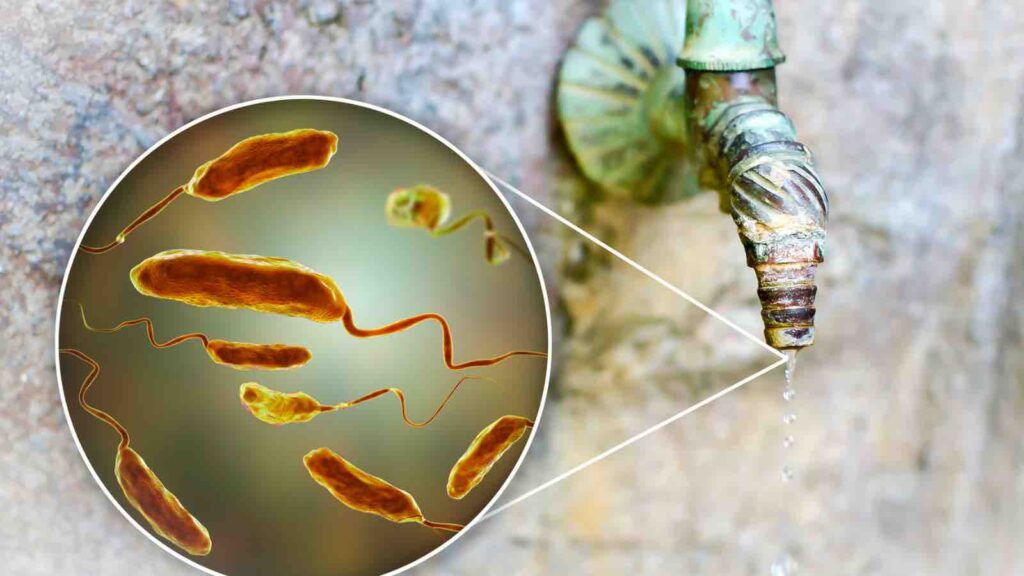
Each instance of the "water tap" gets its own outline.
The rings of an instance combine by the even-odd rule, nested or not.
[[[573,46],[568,50],[559,74],[557,108],[567,142],[583,173],[608,195],[652,203],[682,200],[705,188],[719,190],[722,210],[733,216],[750,265],[756,272],[766,343],[778,349],[800,349],[814,342],[815,271],[822,259],[828,201],[808,149],[798,141],[791,120],[777,108],[775,67],[785,59],[777,44],[775,14],[769,0],[612,0],[603,14],[584,23]]]
[[[808,149],[798,141],[793,123],[777,106],[775,66],[785,60],[777,44],[775,18],[770,0],[690,0],[687,5],[686,36],[677,62],[686,72],[686,112],[693,144],[690,149],[700,169],[700,182],[721,192],[722,209],[733,216],[750,267],[756,272],[766,343],[778,349],[794,349],[812,345],[815,335],[815,271],[822,259],[829,202]]]

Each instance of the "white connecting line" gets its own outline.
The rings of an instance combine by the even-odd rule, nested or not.
[[[770,346],[757,337],[702,303],[653,272],[628,257],[559,214],[550,209],[506,182],[489,171],[484,169],[485,174],[504,187],[535,207],[600,247],[609,252],[636,270],[728,326],[780,359],[787,359],[786,355]]]
[[[620,260],[672,292],[738,332],[778,358],[776,362],[645,430],[608,449],[508,502],[490,511],[478,520],[474,525],[493,517],[523,501],[650,435],[714,401],[732,392],[768,372],[785,364],[787,360],[786,355],[768,345],[758,338],[656,274],[628,257],[559,214],[555,212],[487,170],[483,170],[488,177],[535,207],[613,255]]]

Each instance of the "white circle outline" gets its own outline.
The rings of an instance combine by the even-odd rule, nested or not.
[[[325,101],[352,105],[385,114],[404,122],[424,132],[453,151],[484,180],[505,207],[525,240],[538,277],[544,303],[547,328],[547,358],[543,390],[535,421],[524,448],[512,470],[498,491],[473,519],[461,530],[444,543],[412,562],[379,576],[393,576],[415,567],[441,552],[474,527],[502,495],[526,458],[541,422],[549,388],[552,362],[552,326],[550,306],[544,277],[535,249],[519,218],[507,200],[481,168],[459,149],[429,128],[405,116],[377,105],[346,98],[317,95],[288,95],[250,100],[225,107],[206,114],[183,125],[162,138],[133,161],[106,190],[85,222],[66,266],[57,304],[54,335],[54,355],[58,389],[66,420],[77,448],[85,464],[102,491],[118,511],[138,530],[165,551],[183,562],[212,576],[229,576],[202,565],[172,548],[138,523],[113,496],[99,477],[85,453],[72,420],[61,377],[60,343],[59,338],[64,296],[71,270],[85,235],[104,203],[125,177],[142,161],[168,141],[188,129],[209,119],[234,110],[255,105],[281,101],[304,100]]]

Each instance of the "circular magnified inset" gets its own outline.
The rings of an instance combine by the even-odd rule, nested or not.
[[[223,574],[379,575],[398,571],[441,550],[489,507],[515,472],[540,417],[549,370],[550,325],[543,283],[529,241],[508,205],[464,156],[434,134],[394,114],[348,100],[287,98],[253,102],[212,114],[176,132],[142,156],[114,183],[90,219],[65,276],[57,332],[58,374],[67,415],[85,460],[112,501],[135,525],[168,551],[209,572]]]

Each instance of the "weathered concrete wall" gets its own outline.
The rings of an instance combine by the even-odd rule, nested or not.
[[[496,518],[417,573],[489,574],[497,564],[512,573],[762,574],[783,541],[792,539],[809,574],[1012,574],[1024,571],[1016,536],[1024,527],[1024,425],[1021,299],[1024,295],[1021,210],[1024,124],[1024,15],[1010,6],[988,3],[779,0],[780,37],[790,61],[779,70],[783,105],[816,155],[833,199],[830,245],[819,294],[819,344],[800,357],[795,489],[781,485],[779,377],[764,378]],[[83,467],[60,412],[52,355],[53,310],[63,268],[81,225],[102,192],[134,157],[174,127],[219,107],[260,96],[305,92],[349,96],[392,108],[432,127],[478,161],[592,228],[628,253],[752,331],[759,331],[754,283],[728,219],[717,214],[711,196],[656,211],[611,203],[583,209],[568,200],[586,190],[568,161],[551,115],[551,91],[559,56],[583,18],[598,9],[599,2],[546,1],[476,2],[243,2],[201,7],[189,2],[0,2],[0,127],[0,287],[3,370],[0,389],[0,555],[12,573],[192,574],[149,543],[112,510]],[[569,329],[542,439],[511,491],[522,492],[714,390],[769,363],[766,355],[700,312],[627,269],[593,254],[542,215],[524,205],[520,212],[540,243],[549,281],[562,294],[561,319]]]

